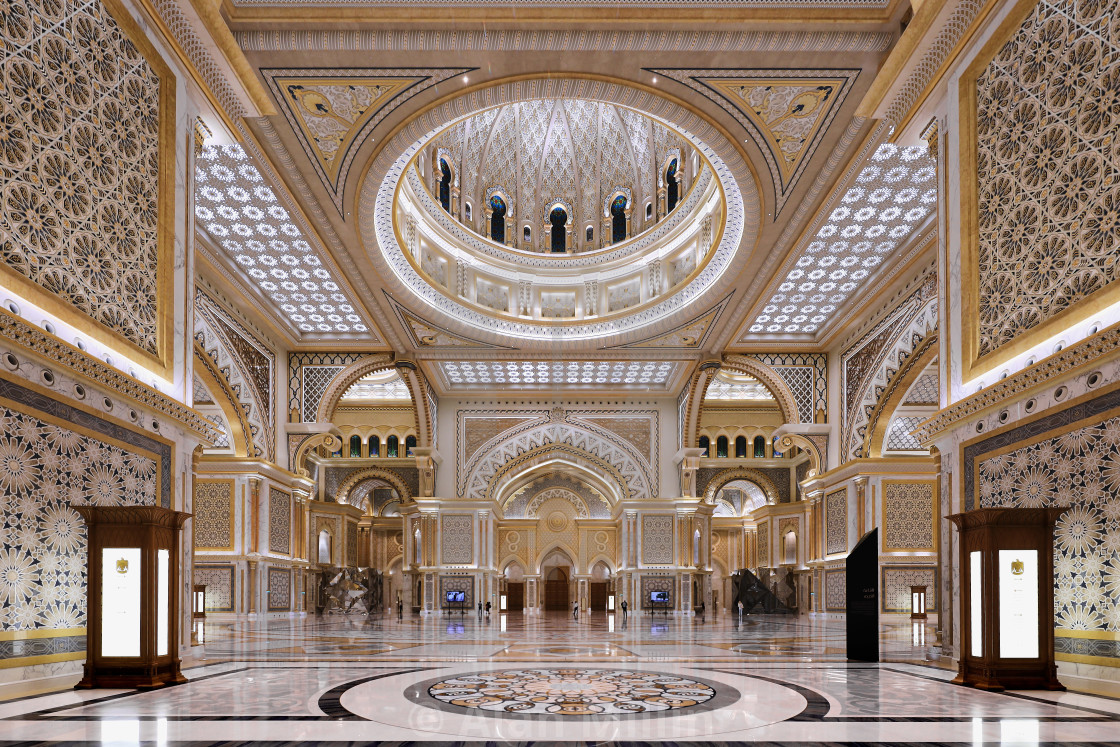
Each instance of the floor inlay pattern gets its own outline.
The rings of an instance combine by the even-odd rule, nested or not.
[[[717,694],[717,686],[696,679],[658,672],[641,672],[633,670],[534,668],[481,672],[440,679],[410,689],[409,698],[426,706],[425,695],[439,703],[459,708],[507,716],[541,716],[581,717],[604,715],[662,714],[694,708],[713,701]]]

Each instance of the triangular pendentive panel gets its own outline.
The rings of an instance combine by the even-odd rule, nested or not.
[[[447,79],[470,72],[476,68],[392,69],[261,69],[281,110],[295,133],[338,210],[342,212],[343,190],[357,150],[373,131],[389,114],[415,95]]]
[[[859,70],[834,69],[816,70],[651,69],[650,72],[672,78],[707,97],[733,116],[750,135],[762,152],[775,186],[775,219],[789,197],[859,74]]]

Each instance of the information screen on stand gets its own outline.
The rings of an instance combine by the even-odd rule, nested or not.
[[[140,657],[141,605],[141,548],[102,548],[102,628],[101,655],[107,657]]]
[[[998,550],[1000,589],[999,620],[1000,634],[1000,658],[1039,658],[1038,583],[1038,552],[1034,550]]]

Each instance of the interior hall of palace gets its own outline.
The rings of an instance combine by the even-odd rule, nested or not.
[[[526,626],[551,614],[664,616],[674,625],[737,619],[739,604],[813,628],[846,620],[849,555],[868,536],[880,624],[907,626],[922,587],[929,664],[954,670],[978,640],[979,581],[951,515],[1058,507],[1040,560],[1046,639],[1067,687],[1120,692],[1120,17],[1117,0],[524,1],[250,0],[0,0],[0,695],[74,685],[92,663],[93,606],[110,588],[88,575],[115,540],[91,534],[107,508],[160,509],[180,522],[142,598],[171,576],[172,656],[191,664],[224,632],[345,620],[411,620],[419,629],[487,607]]]

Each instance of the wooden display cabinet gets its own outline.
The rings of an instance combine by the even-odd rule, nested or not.
[[[1021,689],[1065,690],[1057,678],[1054,645],[1053,539],[1055,522],[1066,508],[985,508],[946,517],[960,530],[961,610],[961,644],[958,676],[952,681],[986,690]]]
[[[153,688],[185,682],[178,653],[179,610],[179,548],[181,528],[190,514],[152,506],[104,507],[75,506],[86,522],[88,530],[87,658],[78,688]]]

